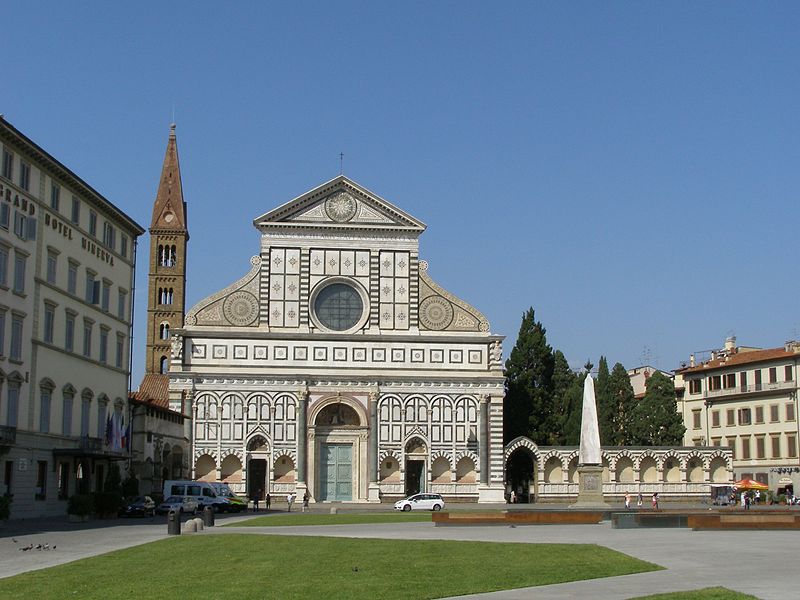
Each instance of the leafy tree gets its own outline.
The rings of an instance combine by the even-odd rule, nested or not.
[[[584,383],[587,372],[575,377],[573,382],[566,391],[565,395],[567,407],[567,414],[564,425],[564,445],[575,446],[579,445],[580,441],[582,413],[583,391]]]
[[[104,492],[108,492],[121,493],[121,476],[119,467],[117,462],[111,462],[104,482],[103,489]]]
[[[685,429],[681,417],[678,413],[674,385],[672,380],[657,370],[647,379],[645,395],[632,412],[631,433],[630,444],[637,445],[668,446],[681,444]]]
[[[560,350],[555,350],[554,355],[554,366],[552,380],[552,421],[548,433],[548,445],[564,445],[566,437],[565,428],[570,416],[572,408],[570,402],[569,391],[577,377],[571,369],[565,356]]]
[[[598,375],[595,384],[595,394],[597,409],[598,421],[601,444],[606,445],[612,445],[614,425],[613,419],[614,415],[614,405],[609,388],[609,382],[610,376],[607,359],[602,355],[599,360],[598,371]]]
[[[552,401],[552,381],[554,365],[553,352],[546,339],[546,330],[535,318],[534,309],[530,308],[524,314],[516,343],[505,366],[506,382],[504,405],[504,435],[506,443],[518,436],[525,435],[541,445],[549,443],[548,432],[553,420]]]
[[[620,446],[629,444],[631,424],[636,403],[632,386],[626,368],[620,363],[616,363],[613,368],[608,380],[607,389],[612,408],[612,433],[606,444]]]

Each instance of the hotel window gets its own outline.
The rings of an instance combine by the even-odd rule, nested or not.
[[[126,319],[126,308],[127,292],[120,288],[118,291],[118,306],[117,315],[119,319],[124,320]]]
[[[780,434],[773,434],[771,436],[772,458],[781,458],[780,445]]]
[[[770,408],[770,422],[774,423],[779,421],[779,406],[777,405],[771,405]]]
[[[744,371],[740,373],[740,386],[743,391],[745,391],[747,387],[747,373],[748,372]]]
[[[124,349],[125,339],[124,334],[117,333],[116,340],[116,359],[115,364],[117,368],[123,368],[124,356]]]
[[[77,285],[78,267],[79,267],[78,263],[70,259],[68,262],[68,269],[67,292],[73,295],[76,295]]]
[[[51,208],[55,211],[59,211],[60,201],[60,186],[55,183],[51,183],[51,195],[50,204]]]
[[[107,405],[108,401],[107,398],[102,395],[98,398],[97,427],[97,437],[102,439],[105,435],[107,423],[106,416]]]
[[[724,388],[729,389],[734,388],[736,384],[735,381],[736,377],[734,373],[729,373],[731,374],[726,374],[724,377]]]
[[[720,427],[720,412],[719,410],[715,410],[711,412],[712,420],[712,427]]]
[[[786,365],[785,368],[785,381],[788,382],[793,381],[793,369],[791,365]]]
[[[758,424],[764,423],[764,411],[763,406],[756,406],[755,409],[755,423]]]
[[[752,422],[751,408],[743,408],[739,410],[739,425],[750,425]]]
[[[62,422],[62,434],[66,436],[72,435],[72,426],[73,393],[64,391],[64,402]]]
[[[769,383],[776,383],[777,381],[777,368],[775,367],[771,367],[773,368],[769,368]]]
[[[786,405],[786,420],[789,421],[794,421],[795,419],[795,408],[794,404],[790,403],[789,403],[787,404]]]
[[[787,441],[787,457],[791,458],[795,458],[797,455],[796,434],[792,433],[787,433],[786,437]]]
[[[761,389],[762,379],[762,374],[761,369],[758,369],[754,370],[754,377],[755,387],[756,391]]]
[[[11,181],[13,177],[13,162],[14,158],[12,153],[5,149],[3,151],[3,155],[2,176]]]
[[[89,212],[89,234],[96,237],[97,227],[97,215],[95,211],[91,210]]]
[[[107,363],[107,358],[108,334],[109,332],[108,328],[101,326],[100,329],[100,338],[99,359],[101,363]]]
[[[108,312],[110,304],[110,290],[112,283],[111,281],[104,279],[102,282],[102,292],[101,307],[103,311]]]
[[[1,308],[0,309],[0,357],[3,357],[5,353],[5,334],[6,314],[6,310]]]
[[[96,304],[100,301],[100,282],[95,280],[96,273],[88,269],[86,270],[86,291],[85,299],[87,303]]]
[[[733,426],[736,424],[735,421],[735,410],[733,409],[728,409],[726,412],[726,422],[727,426]]]
[[[15,258],[14,287],[13,289],[15,293],[21,294],[25,294],[25,284],[26,266],[27,256],[18,250],[15,250]]]
[[[47,257],[47,263],[46,276],[47,282],[54,285],[56,284],[57,270],[57,261],[58,251],[52,250],[48,250]]]
[[[701,427],[701,410],[693,410],[692,414],[693,422],[693,429],[700,429]]]
[[[718,376],[708,376],[708,388],[710,391],[721,390],[721,376],[717,375]]]
[[[48,387],[42,387],[40,393],[40,421],[39,430],[43,433],[49,433],[50,425],[50,418],[52,394],[52,390]]]
[[[0,203],[0,226],[4,229],[8,231],[10,223],[10,205],[6,203]]]
[[[76,225],[79,225],[80,217],[80,200],[76,196],[72,196],[71,222]]]
[[[84,319],[84,327],[83,350],[83,355],[86,357],[91,357],[91,348],[93,321],[88,319]]]
[[[690,394],[697,394],[701,393],[702,388],[701,379],[694,379],[689,381],[689,388]]]
[[[9,247],[0,243],[0,287],[6,288],[8,284],[8,269],[9,251]]]
[[[19,184],[22,189],[28,191],[30,186],[30,165],[20,160],[20,171]]]
[[[115,241],[116,235],[114,227],[110,223],[106,222],[103,228],[103,243],[109,248],[113,250],[115,249]]]
[[[69,476],[70,468],[69,463],[59,463],[58,470],[58,500],[66,500],[69,495]]]
[[[21,362],[22,358],[23,321],[24,317],[16,314],[12,314],[11,333],[9,357],[9,360]]]
[[[35,500],[45,500],[46,498],[47,465],[47,461],[37,461],[37,479],[35,493]]]
[[[71,352],[74,350],[75,322],[76,313],[69,310],[66,311],[65,330],[65,351]]]
[[[43,341],[52,344],[54,340],[55,310],[55,305],[45,302],[44,315],[44,324]]]
[[[756,459],[765,459],[765,439],[763,435],[756,437]]]
[[[9,380],[8,384],[7,409],[7,419],[6,424],[11,427],[17,427],[18,423],[18,413],[19,397],[21,382],[16,380]]]
[[[715,437],[711,439],[711,445],[715,447],[720,447],[721,445],[721,438],[719,437]]]
[[[751,446],[750,441],[750,436],[741,436],[741,460],[750,460],[750,450]]]
[[[126,257],[127,257],[127,250],[128,240],[126,236],[121,234],[120,239],[120,252],[121,256]]]
[[[82,395],[81,412],[81,425],[80,436],[88,436],[89,434],[90,415],[91,405],[91,395]]]

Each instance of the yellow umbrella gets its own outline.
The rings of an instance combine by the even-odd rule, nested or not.
[[[746,478],[739,481],[734,482],[733,486],[739,490],[755,490],[766,491],[770,488],[766,485],[751,479]]]

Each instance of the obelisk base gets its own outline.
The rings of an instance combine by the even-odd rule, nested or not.
[[[568,507],[572,509],[607,510],[612,507],[604,502],[602,487],[603,487],[602,479],[603,469],[602,465],[578,465],[579,485],[579,489],[577,501]]]

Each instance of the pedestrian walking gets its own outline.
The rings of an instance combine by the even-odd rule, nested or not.
[[[652,496],[652,508],[656,511],[659,507],[658,506],[658,494],[656,491]]]
[[[271,497],[269,493],[267,493],[265,499],[265,510],[268,511],[270,510],[271,501]]]
[[[261,494],[261,490],[259,489],[252,493],[253,507],[253,511],[258,513],[259,509],[259,501]]]
[[[290,492],[286,497],[288,508],[287,512],[291,512],[292,505],[294,501],[294,494]]]
[[[631,496],[629,492],[626,492],[625,497],[625,508],[626,510],[630,510]]]
[[[304,494],[302,501],[302,512],[305,512],[304,513],[308,510],[309,506],[309,496],[307,490]]]
[[[643,494],[640,492],[639,491],[637,502],[637,507],[640,508],[642,507],[643,503]]]

